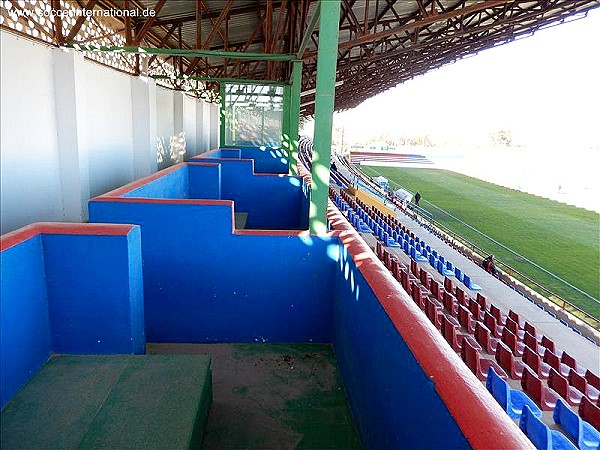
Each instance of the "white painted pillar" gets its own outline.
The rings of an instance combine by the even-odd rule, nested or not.
[[[184,96],[184,100],[183,104],[184,108],[184,129],[186,140],[186,154],[187,158],[195,156],[198,152],[198,141],[196,131],[196,108],[197,100],[188,96]]]
[[[134,178],[139,179],[157,171],[156,138],[157,134],[156,115],[156,85],[154,80],[141,77],[131,77],[132,120],[133,140]]]
[[[200,100],[195,101],[196,117],[195,123],[196,129],[196,154],[200,154],[207,151],[208,149],[205,143],[203,128],[204,116],[204,102]]]
[[[210,148],[213,149],[219,147],[220,131],[220,122],[219,118],[220,114],[220,108],[219,104],[211,103],[210,106]]]
[[[203,144],[206,152],[212,150],[211,143],[211,115],[210,104],[204,101],[202,105],[203,111],[203,119],[202,128]]]
[[[84,141],[85,99],[84,58],[82,53],[69,50],[53,49],[53,62],[57,139],[59,158],[63,220],[68,221],[79,222],[88,220],[87,201],[90,195],[88,157]]]

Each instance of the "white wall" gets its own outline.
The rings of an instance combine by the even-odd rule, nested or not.
[[[60,175],[56,130],[52,55],[48,48],[17,38],[13,35],[5,32],[0,32],[0,67],[2,71],[0,78],[0,149],[1,161],[0,220],[3,233],[31,222],[47,220],[62,220],[63,214],[61,198]]]
[[[153,80],[133,77],[83,59],[82,55],[53,48],[19,37],[5,31],[0,31],[0,106],[0,182],[1,233],[7,232],[36,221],[79,221],[87,218],[86,200],[124,184],[193,155],[200,144],[200,151],[212,135],[218,135],[218,123],[208,120],[209,115],[197,114],[213,107],[173,91],[157,87]],[[158,165],[159,143],[164,143],[164,160]]]
[[[88,157],[89,169],[90,196],[94,197],[134,180],[134,168],[131,87],[129,77],[109,68],[93,63],[84,64],[85,86],[85,100],[83,112],[84,141]]]

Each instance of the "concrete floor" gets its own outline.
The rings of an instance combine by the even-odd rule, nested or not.
[[[209,354],[212,359],[213,383],[213,402],[204,439],[203,449],[361,449],[331,345],[327,344],[147,344],[148,354]]]

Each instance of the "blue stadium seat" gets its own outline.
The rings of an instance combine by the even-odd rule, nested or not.
[[[525,406],[529,407],[531,412],[537,417],[541,417],[542,413],[540,409],[536,405],[528,396],[519,390],[514,390],[510,388],[509,384],[505,381],[490,366],[486,381],[486,388],[498,402],[511,418],[515,419],[520,417]]]
[[[595,429],[589,424],[583,420],[560,399],[557,402],[553,415],[554,421],[563,428],[566,434],[576,442],[579,450],[597,450],[600,446],[600,432]]]
[[[384,232],[384,242],[387,247],[399,247],[400,245],[392,238],[391,238],[387,232]]]
[[[461,270],[457,267],[455,267],[455,275],[458,280],[462,282],[463,280],[463,275]]]
[[[468,275],[464,274],[463,281],[463,282],[470,290],[477,291],[482,289],[480,286],[472,282],[472,281]]]
[[[531,441],[538,450],[575,450],[578,448],[562,434],[558,431],[549,429],[541,420],[534,415],[527,405],[525,405],[520,419],[519,426],[524,433]]]
[[[410,249],[410,255],[412,259],[418,262],[425,262],[429,261],[424,257],[415,249],[416,248],[411,246]]]
[[[436,260],[435,256],[431,253],[430,252],[429,259],[430,264],[432,267],[436,267],[437,260]]]

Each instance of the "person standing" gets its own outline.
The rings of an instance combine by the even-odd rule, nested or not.
[[[415,196],[414,197],[415,203],[418,207],[419,203],[419,202],[421,198],[421,196],[419,192],[416,192]]]

